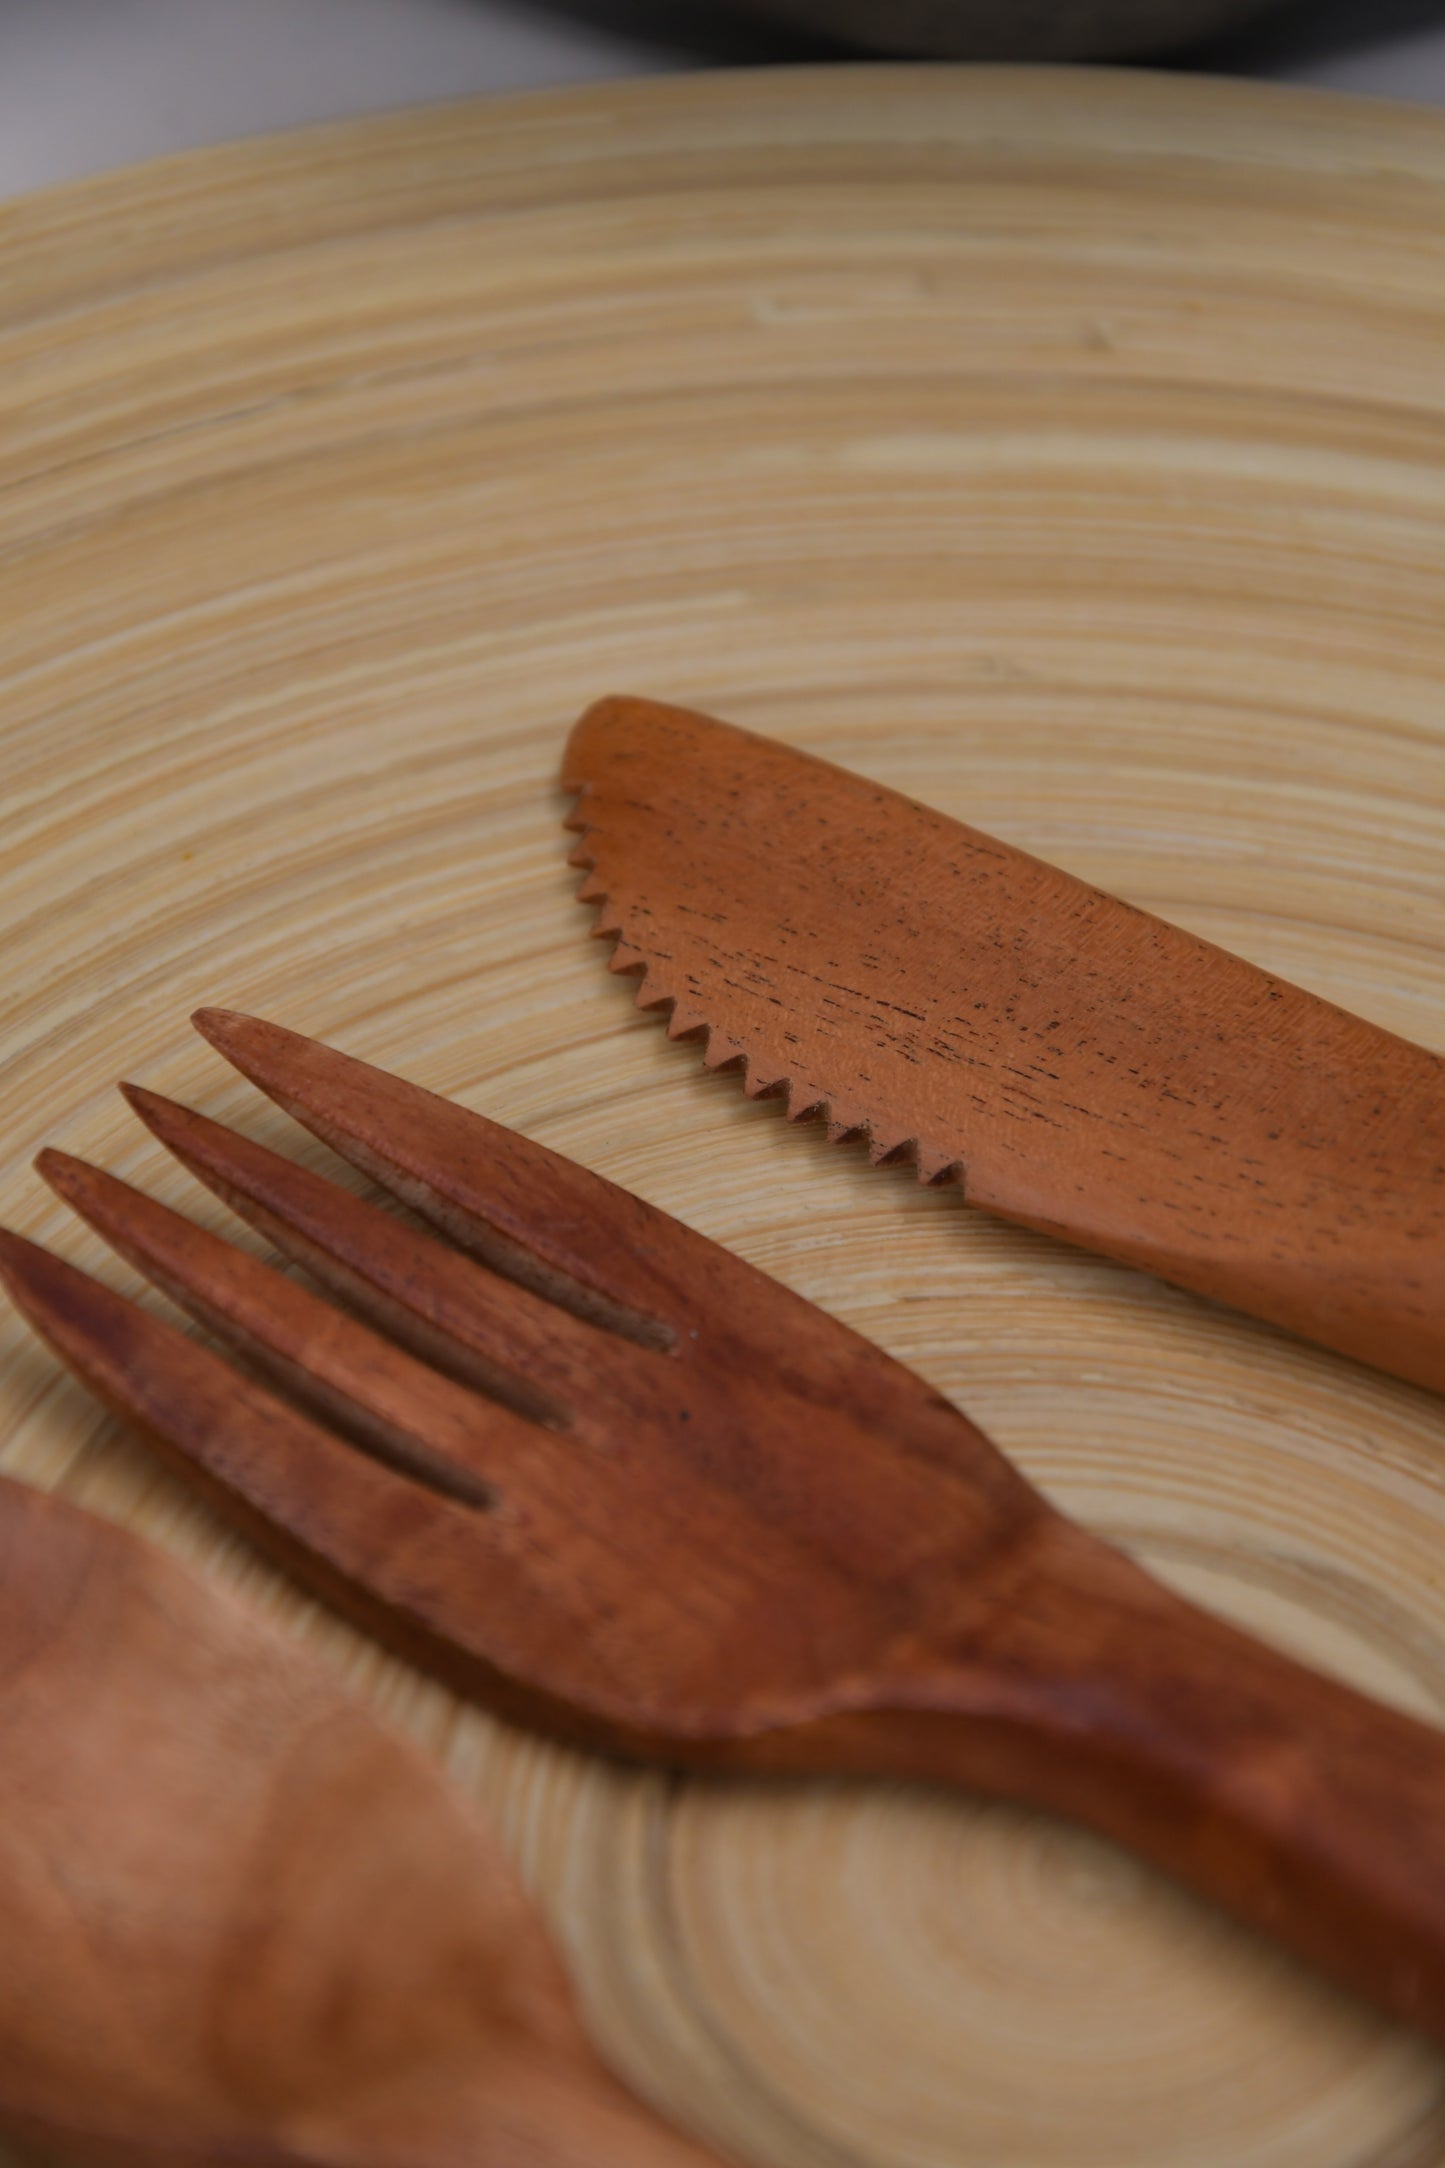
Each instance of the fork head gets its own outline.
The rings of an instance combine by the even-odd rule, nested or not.
[[[47,1180],[125,1257],[228,1350],[222,1354],[17,1236],[0,1236],[0,1269],[15,1300],[64,1361],[192,1482],[307,1582],[397,1648],[504,1713],[606,1747],[689,1762],[780,1760],[765,1742],[820,1721],[889,1704],[900,1679],[966,1656],[1031,1534],[1053,1515],[1040,1497],[955,1407],[882,1351],[799,1296],[642,1200],[492,1121],[276,1025],[206,1010],[195,1021],[215,1047],[288,1111],[422,1218],[419,1226],[154,1093],[126,1088],[137,1113],[187,1167],[327,1292],[313,1290],[81,1160],[49,1151],[38,1162]]]

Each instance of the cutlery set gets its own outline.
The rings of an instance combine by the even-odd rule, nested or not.
[[[1193,1606],[1047,1502],[962,1412],[858,1334],[652,1205],[474,1112],[274,1023],[208,1009],[194,1020],[215,1051],[404,1209],[383,1208],[153,1091],[122,1087],[160,1143],[313,1284],[304,1285],[83,1160],[47,1150],[37,1164],[50,1186],[207,1335],[203,1343],[17,1235],[0,1235],[0,1278],[56,1355],[210,1504],[374,1637],[507,1719],[608,1753],[700,1770],[871,1775],[959,1786],[1064,1814],[1125,1845],[1407,2023],[1445,2044],[1445,1734],[1329,1680]],[[1430,1388],[1445,1387],[1445,1111],[1440,1059],[959,823],[789,748],[672,707],[613,698],[581,718],[565,757],[586,898],[639,1000],[766,1093],[990,1211],[1124,1261]],[[622,2091],[585,2043],[558,1961],[498,1858],[439,1776],[274,1632],[132,1538],[12,1483],[0,1488],[0,2131],[116,2160],[657,2165],[709,2159]]]

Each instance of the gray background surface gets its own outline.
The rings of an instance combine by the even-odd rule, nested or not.
[[[838,57],[820,44],[773,34],[703,0],[0,0],[0,196],[176,149],[317,119],[468,93],[549,86],[691,66]],[[1323,5],[1287,7],[1268,31],[1184,56],[1185,64],[1445,103],[1445,6],[1398,0],[1323,0]]]

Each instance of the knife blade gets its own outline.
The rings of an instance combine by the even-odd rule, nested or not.
[[[638,1006],[669,1010],[671,1036],[705,1033],[707,1066],[741,1068],[749,1095],[783,1094],[791,1117],[824,1115],[833,1138],[865,1137],[875,1162],[913,1156],[924,1182],[960,1181],[968,1201],[994,1214],[1143,1269],[1417,1383],[1445,1390],[1445,1060],[1004,842],[812,755],[706,716],[643,699],[613,696],[590,706],[571,733],[564,764],[584,900],[601,906],[593,931],[614,941],[611,968],[640,974]]]

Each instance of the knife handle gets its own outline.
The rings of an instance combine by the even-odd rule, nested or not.
[[[1405,2022],[1445,2043],[1445,1733],[1317,1673],[1168,1591],[1122,1554],[1050,1512],[1016,1573],[1009,1600],[959,1643],[962,1653],[890,1694],[890,1710],[854,1720],[852,1766],[982,1789],[1068,1816],[1123,1844]]]

